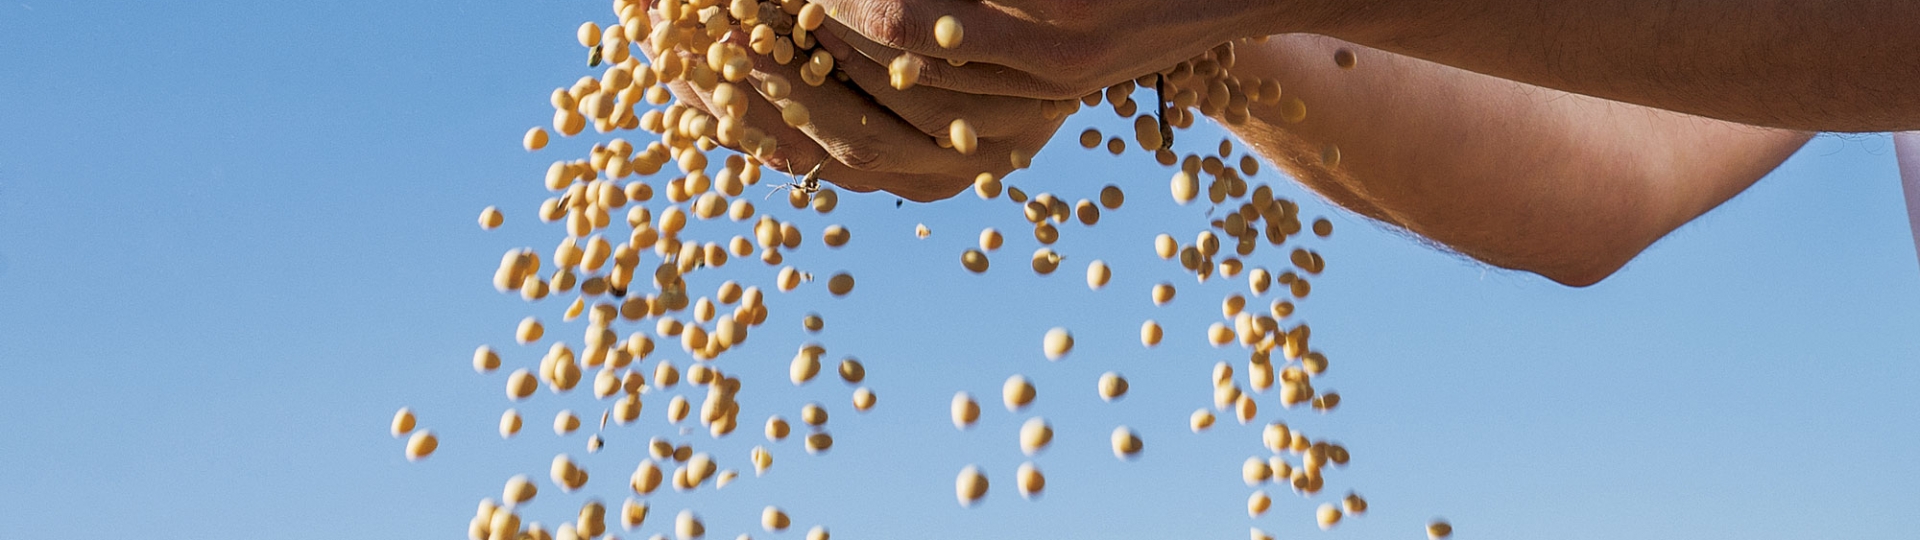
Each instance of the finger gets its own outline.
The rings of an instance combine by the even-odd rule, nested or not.
[[[977,61],[1002,62],[1020,68],[1037,67],[1021,63],[1036,55],[1049,53],[1046,48],[1033,48],[1032,37],[1039,35],[1033,21],[1022,13],[992,3],[969,0],[814,0],[825,9],[831,19],[887,48],[912,52],[932,57],[972,62]],[[938,20],[948,15],[960,23],[962,39],[952,48],[943,46],[936,40],[935,27]]]
[[[873,171],[911,172],[923,170],[944,170],[961,164],[960,153],[938,148],[932,138],[846,85],[832,79],[816,87],[801,82],[798,65],[781,65],[764,56],[753,55],[755,87],[782,112],[797,104],[808,111],[806,122],[796,127],[815,141],[840,163],[854,169]],[[775,77],[785,80],[790,90],[786,96],[766,96],[766,82]]]
[[[1073,89],[1061,83],[1012,66],[985,61],[969,61],[957,66],[947,60],[962,60],[951,50],[935,48],[930,52],[895,47],[871,38],[845,23],[831,21],[821,27],[827,31],[818,35],[823,38],[836,38],[854,51],[884,66],[904,50],[925,56],[918,73],[916,85],[949,90],[959,93],[1041,99],[1070,99],[1079,97]]]
[[[1014,128],[997,137],[976,137],[977,148],[973,154],[962,154],[952,148],[940,148],[924,132],[918,137],[873,148],[899,159],[902,166],[879,169],[907,173],[928,173],[943,181],[955,191],[945,192],[942,197],[969,187],[974,176],[983,172],[1001,176],[1014,168],[1014,153],[1018,152],[1029,158],[1040,148],[1064,120],[1064,115],[1048,120],[1043,112],[1041,102],[1017,98],[995,97],[994,100],[1010,100],[1031,111],[1031,118],[1013,119],[1001,124]],[[867,111],[878,111],[880,115],[909,129],[920,129],[847,86],[830,81],[819,87],[794,87],[793,94],[804,103],[820,102],[839,103],[845,100],[855,100]],[[824,131],[807,131],[813,138],[831,151],[832,145],[822,138],[822,134],[849,131],[863,133],[872,132],[863,116],[859,124],[843,123],[838,126],[827,126]],[[933,125],[935,136],[944,138],[951,116]],[[825,91],[822,97],[808,97],[801,94],[808,88]],[[863,63],[871,71],[867,76],[879,79],[878,65]],[[887,86],[878,95],[899,92]],[[898,193],[891,186],[901,183],[888,182],[883,188]],[[969,117],[969,124],[977,128],[978,123]],[[957,96],[980,100],[981,96]],[[780,68],[770,60],[763,61]]]
[[[892,88],[888,67],[851,48],[848,44],[829,34],[818,34],[820,45],[836,58],[836,63],[854,84],[865,90],[881,105],[924,132],[937,137],[946,137],[951,121],[963,117],[974,127],[981,138],[1001,138],[1019,133],[1045,115],[1044,102],[1031,99],[989,95],[965,94],[943,89],[918,85],[902,90]]]
[[[765,163],[776,170],[789,171],[811,171],[816,164],[825,163],[821,168],[820,178],[850,191],[865,192],[884,190],[907,199],[924,202],[948,198],[970,186],[970,181],[948,176],[859,170],[841,164],[806,133],[785,123],[777,106],[756,92],[750,92],[745,121],[776,141],[776,150]],[[671,87],[687,106],[711,108],[711,94],[685,82],[677,82]]]

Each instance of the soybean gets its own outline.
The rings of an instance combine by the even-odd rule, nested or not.
[[[970,507],[985,496],[990,483],[975,465],[968,465],[960,471],[956,479],[956,495],[961,507]]]
[[[1199,433],[1208,429],[1215,423],[1215,417],[1211,412],[1205,409],[1199,409],[1190,415],[1190,429],[1195,433]]]
[[[954,149],[962,154],[970,155],[974,153],[978,146],[976,131],[965,119],[957,118],[950,123],[948,134]]]
[[[1057,327],[1048,331],[1043,338],[1043,351],[1047,359],[1057,361],[1064,358],[1071,350],[1074,344],[1073,336],[1064,328]]]
[[[403,407],[396,412],[392,421],[390,431],[393,437],[397,438],[413,431],[416,423],[416,418],[410,408]]]
[[[1335,526],[1342,519],[1342,511],[1332,503],[1324,503],[1318,507],[1316,514],[1316,519],[1319,527],[1323,530],[1328,530]]]
[[[438,443],[437,438],[430,430],[421,430],[413,433],[408,440],[405,450],[405,455],[409,461],[417,461],[425,458],[432,454],[437,448]]]
[[[1153,286],[1151,292],[1151,298],[1155,306],[1164,305],[1172,301],[1175,295],[1175,289],[1170,283],[1161,283]]]
[[[1098,290],[1102,288],[1108,283],[1111,278],[1111,271],[1107,264],[1099,260],[1095,260],[1088,264],[1087,273],[1087,283],[1090,289],[1094,290]]]
[[[1036,389],[1027,378],[1021,375],[1013,375],[1007,379],[1003,386],[1003,403],[1010,412],[1017,412],[1031,403],[1036,396]]]
[[[1045,486],[1045,477],[1031,461],[1019,465],[1016,474],[1016,485],[1023,498],[1031,499],[1040,495]]]
[[[522,426],[522,420],[517,410],[509,409],[502,414],[499,424],[499,432],[502,438],[510,438],[519,432]]]
[[[1029,456],[1033,456],[1044,450],[1051,442],[1053,435],[1053,431],[1050,425],[1041,417],[1033,417],[1024,422],[1019,433],[1019,441],[1022,452]]]
[[[846,296],[854,287],[854,279],[849,273],[841,272],[832,276],[828,282],[828,289],[830,293],[837,297]]]
[[[964,268],[973,273],[978,274],[986,272],[989,268],[990,262],[987,256],[979,250],[973,249],[966,249],[961,256],[961,261]]]
[[[534,317],[526,317],[519,324],[516,330],[516,341],[522,344],[528,344],[538,340],[544,335],[544,329],[540,322]]]
[[[494,229],[500,226],[504,220],[504,216],[498,208],[493,206],[489,206],[483,209],[479,217],[479,223],[482,228],[488,230]]]
[[[937,19],[934,25],[934,35],[937,43],[941,48],[951,49],[959,47],[964,37],[964,30],[960,22],[950,14]]]
[[[1134,457],[1143,449],[1143,444],[1140,438],[1129,428],[1125,426],[1120,426],[1115,428],[1110,437],[1112,448],[1116,457],[1126,461]]]
[[[963,391],[956,393],[951,403],[951,415],[953,424],[957,429],[964,430],[972,426],[977,420],[980,414],[979,406],[969,394]]]

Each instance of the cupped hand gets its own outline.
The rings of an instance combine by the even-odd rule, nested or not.
[[[871,56],[883,55],[886,49],[903,50],[940,60],[923,62],[918,84],[965,93],[1053,99],[1074,99],[1117,83],[1162,70],[1230,40],[1281,33],[1274,20],[1307,20],[1303,13],[1276,14],[1282,1],[1278,0],[810,0],[823,6],[838,26],[830,25],[838,37]],[[951,15],[963,31],[958,44],[950,48],[937,42],[934,30],[938,19]]]
[[[967,95],[924,86],[900,90],[889,87],[887,68],[861,56],[831,36],[819,32],[820,45],[848,60],[835,63],[848,79],[843,82],[829,76],[818,87],[802,83],[803,55],[785,66],[764,55],[752,54],[753,72],[736,87],[751,88],[744,122],[777,141],[776,150],[767,159],[768,166],[798,174],[821,164],[819,178],[853,191],[884,191],[912,200],[924,202],[948,198],[970,187],[981,172],[1001,177],[1015,168],[1015,155],[1031,157],[1064,121],[1064,115],[1048,118],[1045,101],[999,96]],[[711,114],[717,109],[712,93],[681,80],[668,86],[682,103]],[[966,119],[977,135],[977,147],[967,154],[941,144],[955,118]],[[796,102],[808,110],[808,121],[795,127],[783,120],[782,111]],[[768,94],[769,85],[787,85],[786,95],[775,98]]]

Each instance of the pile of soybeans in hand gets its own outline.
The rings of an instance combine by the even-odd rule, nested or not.
[[[868,369],[913,369],[906,359],[869,366],[851,355],[830,355],[820,336],[828,321],[807,306],[777,300],[787,292],[825,285],[828,302],[859,302],[855,276],[826,263],[788,265],[786,255],[803,249],[836,251],[850,242],[854,232],[839,224],[807,231],[780,214],[832,214],[840,196],[830,185],[765,166],[779,143],[744,122],[748,91],[782,104],[781,119],[797,127],[811,121],[804,103],[785,98],[791,80],[749,77],[754,54],[802,64],[803,85],[844,78],[810,36],[828,17],[821,7],[802,0],[617,0],[612,24],[584,23],[576,34],[593,74],[551,92],[552,128],[534,127],[523,138],[526,151],[542,151],[554,136],[579,137],[589,128],[608,137],[582,158],[554,160],[544,175],[545,201],[510,206],[530,210],[542,227],[560,227],[556,245],[506,249],[491,279],[496,290],[535,303],[565,303],[561,324],[585,327],[581,334],[562,335],[533,315],[473,353],[472,367],[505,393],[497,434],[511,445],[528,423],[516,407],[536,398],[567,403],[551,421],[554,434],[584,445],[553,457],[544,476],[535,470],[508,478],[498,496],[484,493],[466,529],[471,540],[547,540],[783,536],[799,522],[808,540],[829,539],[828,521],[862,516],[790,516],[775,499],[766,501],[758,523],[707,522],[697,504],[655,509],[648,499],[666,489],[689,497],[806,464],[835,446],[829,422],[853,422],[881,404],[882,389],[865,386]],[[1328,263],[1309,244],[1331,236],[1331,221],[1301,217],[1298,205],[1253,180],[1261,162],[1225,141],[1184,157],[1174,151],[1172,130],[1191,127],[1196,112],[1233,123],[1246,121],[1249,102],[1275,105],[1297,122],[1306,108],[1272,82],[1239,80],[1229,74],[1235,43],[1224,43],[1193,59],[1077,99],[1048,103],[1053,118],[1107,107],[1134,126],[1133,147],[1167,168],[1167,186],[1179,205],[1211,205],[1193,233],[1145,239],[1165,265],[1124,271],[1166,274],[1145,293],[1157,307],[1174,301],[1177,286],[1228,291],[1203,336],[1169,336],[1155,319],[1139,323],[1142,353],[1169,339],[1201,339],[1233,361],[1194,364],[1193,377],[1210,377],[1212,394],[1186,416],[1191,434],[1144,433],[1121,423],[1062,426],[1079,433],[1109,432],[1111,456],[1049,454],[1056,427],[1034,404],[1040,392],[1094,393],[1101,402],[1122,401],[1137,382],[1111,370],[1092,380],[1043,380],[1007,362],[982,364],[976,369],[1008,371],[997,406],[981,406],[993,388],[953,388],[949,421],[961,432],[972,432],[984,413],[1025,418],[1004,442],[1027,459],[1014,470],[989,471],[972,463],[953,463],[955,503],[969,509],[998,498],[1036,499],[1049,483],[1038,459],[1134,461],[1156,437],[1198,436],[1217,429],[1258,441],[1265,451],[1245,458],[1237,480],[1249,489],[1244,512],[1261,520],[1283,492],[1320,502],[1310,518],[1323,530],[1365,514],[1368,502],[1353,490],[1328,490],[1327,476],[1349,464],[1348,448],[1259,414],[1329,414],[1342,396],[1314,386],[1329,370],[1329,358],[1313,344],[1301,307]],[[991,264],[1024,242],[990,227],[957,235],[968,245],[942,250],[968,272],[1076,273],[1084,262],[1085,285],[1105,290],[1115,271],[1098,253],[1060,253],[1052,247],[1069,228],[1089,228],[1122,208],[1128,195],[1118,185],[1070,186],[1088,196],[1025,192],[1012,183],[1033,156],[1009,154],[1014,179],[966,170],[980,199],[1004,201],[1031,226],[1034,249],[1025,264]],[[752,392],[735,373],[784,368],[788,382],[819,397],[796,411],[752,407]],[[795,350],[790,362],[728,356],[767,324],[800,325],[811,338],[775,348]],[[391,422],[408,460],[426,460],[440,445],[427,419],[404,407]],[[1035,362],[1072,362],[1075,343],[1070,320],[1037,334]],[[713,112],[678,104],[666,85],[680,80],[718,97]],[[589,474],[585,462],[613,443],[644,457]],[[578,510],[531,506],[541,491],[591,494]],[[1082,147],[1124,155],[1129,143],[1088,128],[1078,136]],[[939,143],[955,151],[974,152],[973,130],[962,117]],[[894,87],[911,87],[919,58],[904,54],[891,64]],[[964,36],[960,21],[944,16],[935,26],[936,42],[950,47]],[[478,220],[485,230],[504,226],[508,213],[488,206]],[[669,429],[647,434],[637,424],[643,414],[664,415]],[[758,279],[707,277],[729,264]],[[784,191],[784,201],[745,195],[770,177],[760,191]],[[967,297],[981,303],[1010,302],[983,288]],[[1431,539],[1451,535],[1447,521],[1426,523]],[[816,486],[815,498],[857,486]],[[950,398],[944,395],[892,395],[895,400]],[[832,343],[837,351],[858,352],[861,343]],[[1272,539],[1262,528],[1250,527],[1252,540]],[[926,240],[932,232],[922,224],[912,233]],[[1135,94],[1161,103],[1139,106]],[[890,438],[874,445],[911,445]]]

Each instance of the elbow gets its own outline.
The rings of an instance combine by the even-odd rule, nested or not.
[[[1644,242],[1631,245],[1608,245],[1602,242],[1567,244],[1571,249],[1564,250],[1547,257],[1539,257],[1521,263],[1510,268],[1531,272],[1568,287],[1583,288],[1595,285],[1618,273],[1647,246]]]
[[[1548,268],[1526,269],[1564,286],[1576,288],[1584,288],[1597,284],[1618,272],[1625,264],[1625,260],[1614,261],[1608,260],[1603,262],[1597,261],[1592,263],[1576,265],[1559,266]]]

